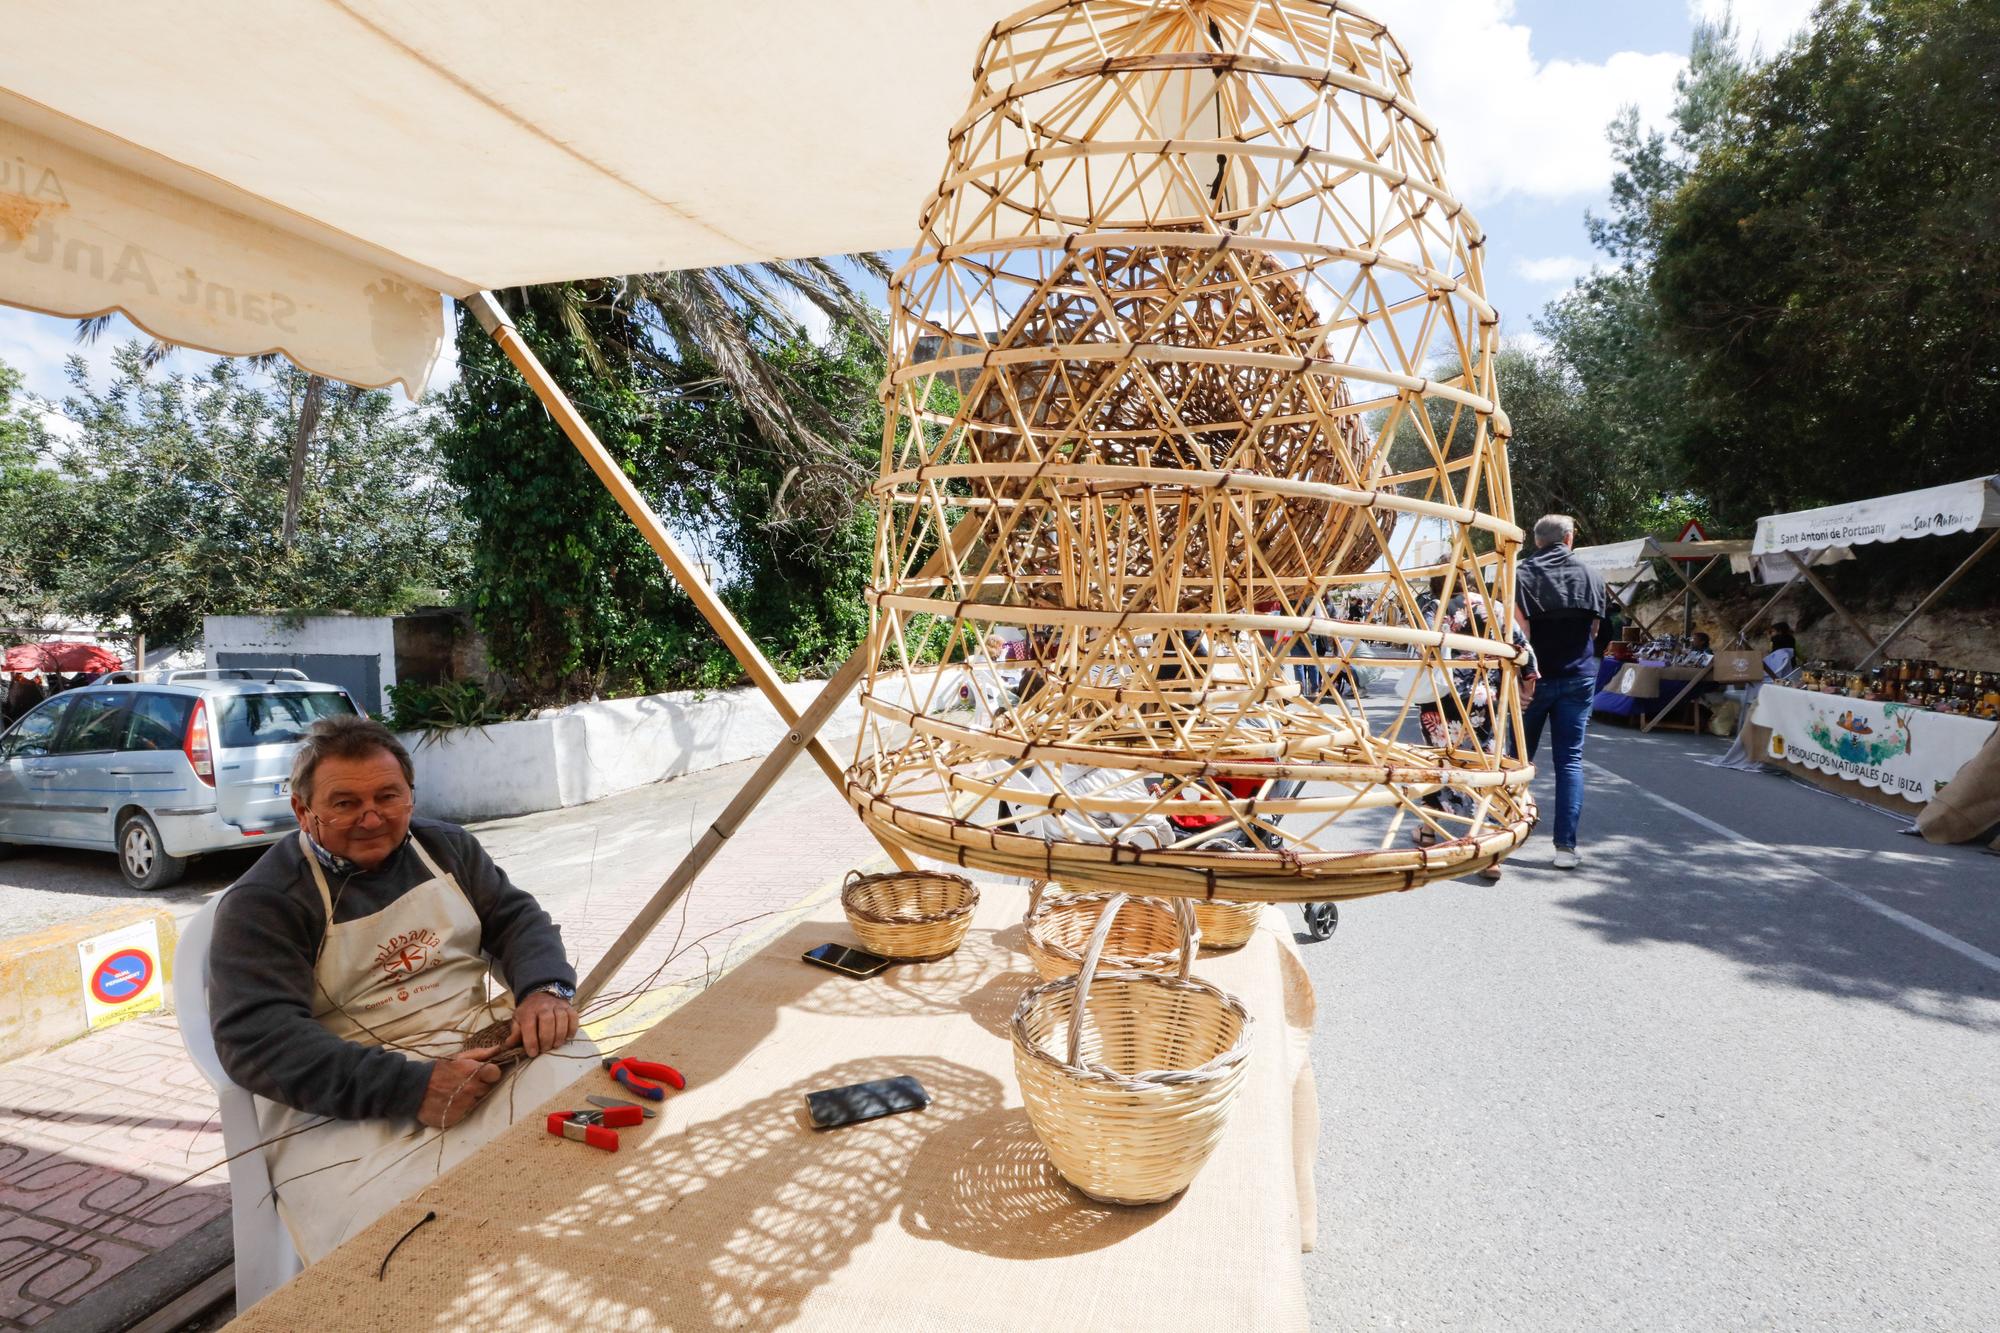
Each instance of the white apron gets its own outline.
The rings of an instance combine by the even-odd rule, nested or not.
[[[462,889],[413,835],[409,843],[433,876],[372,916],[334,924],[334,905],[323,869],[301,831],[300,843],[329,924],[315,968],[314,1018],[335,1036],[369,1046],[395,1045],[412,1060],[426,1063],[462,1050],[468,1036],[513,1014],[506,995],[488,999],[489,965],[481,953],[482,923]],[[303,1260],[311,1264],[586,1072],[596,1047],[580,1037],[557,1051],[512,1067],[470,1115],[448,1130],[433,1129],[412,1118],[335,1121],[271,1144],[264,1150],[281,1215]],[[322,1118],[258,1097],[260,1124],[265,1141]]]

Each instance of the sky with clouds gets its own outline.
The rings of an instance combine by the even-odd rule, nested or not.
[[[1733,8],[1745,50],[1776,51],[1804,23],[1814,0],[1547,0],[1369,0],[1362,6],[1388,24],[1410,55],[1419,103],[1441,127],[1451,188],[1470,205],[1490,237],[1488,288],[1508,336],[1529,335],[1535,313],[1595,260],[1584,231],[1584,211],[1604,208],[1612,168],[1603,130],[1624,104],[1635,104],[1648,122],[1664,123],[1695,19]],[[64,395],[63,360],[80,351],[102,378],[115,342],[136,332],[123,322],[95,346],[78,348],[72,322],[0,307],[0,360],[21,371],[30,390],[54,399]],[[448,353],[431,384],[442,387],[456,371]],[[177,363],[192,370],[208,358],[180,352]]]

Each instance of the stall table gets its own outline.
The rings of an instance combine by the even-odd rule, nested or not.
[[[1766,685],[1761,689],[1747,724],[1747,754],[1841,795],[1856,797],[1909,816],[1933,797],[1981,747],[1997,727],[1995,722],[1908,706]]]
[[[1314,999],[1281,913],[1267,907],[1262,928],[1241,951],[1200,959],[1196,972],[1242,998],[1255,1020],[1253,1061],[1222,1144],[1192,1187],[1173,1202],[1135,1209],[1093,1203],[1054,1174],[1023,1112],[1007,1030],[1018,995],[1036,979],[1021,946],[1025,889],[988,883],[965,945],[950,958],[860,981],[800,963],[806,948],[852,937],[834,901],[783,934],[686,1006],[631,1042],[625,1053],[679,1066],[690,1082],[612,1154],[548,1136],[538,1111],[239,1318],[238,1329],[405,1328],[478,1330],[699,1328],[1156,1329],[1162,1327],[1304,1329],[1301,1253],[1315,1231],[1311,1172],[1317,1117],[1306,1047]],[[928,1109],[822,1133],[807,1127],[802,1098],[811,1091],[900,1074],[916,1075],[934,1098]],[[543,1112],[622,1092],[594,1067]]]
[[[1651,725],[1698,730],[1704,725],[1705,708],[1698,693],[1681,697],[1684,686],[1709,674],[1706,668],[1674,666],[1664,661],[1652,660],[1615,661],[1607,658],[1601,663],[1599,686],[1593,702],[1593,713],[1636,721],[1658,720]],[[1671,709],[1676,717],[1661,717]]]

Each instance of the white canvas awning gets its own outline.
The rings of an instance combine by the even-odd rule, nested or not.
[[[1751,550],[1754,555],[1807,551],[1829,546],[1863,544],[1951,534],[2000,527],[2000,479],[1999,475],[1862,501],[1760,518]]]
[[[104,9],[57,0],[18,0],[0,54],[0,301],[65,317],[120,310],[159,338],[228,355],[280,351],[306,367],[354,383],[422,388],[444,335],[439,296],[549,281],[906,246],[937,176],[980,41],[1014,0],[740,0],[705,6],[605,0],[584,7],[508,0],[466,5],[397,0],[223,0]]]
[[[1655,577],[1650,561],[1660,554],[1660,542],[1648,537],[1620,542],[1573,548],[1571,555],[1573,559],[1598,573],[1608,585],[1618,586]]]

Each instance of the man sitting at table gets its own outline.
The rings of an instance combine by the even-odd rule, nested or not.
[[[549,915],[498,868],[471,834],[449,823],[413,818],[413,766],[408,752],[385,726],[350,714],[317,721],[301,742],[292,768],[291,797],[301,832],[273,846],[218,902],[207,977],[216,1050],[230,1079],[254,1093],[279,1212],[306,1262],[317,1259],[577,1077],[594,1050],[576,1038],[575,976]],[[529,1057],[506,1082],[504,1064]]]

